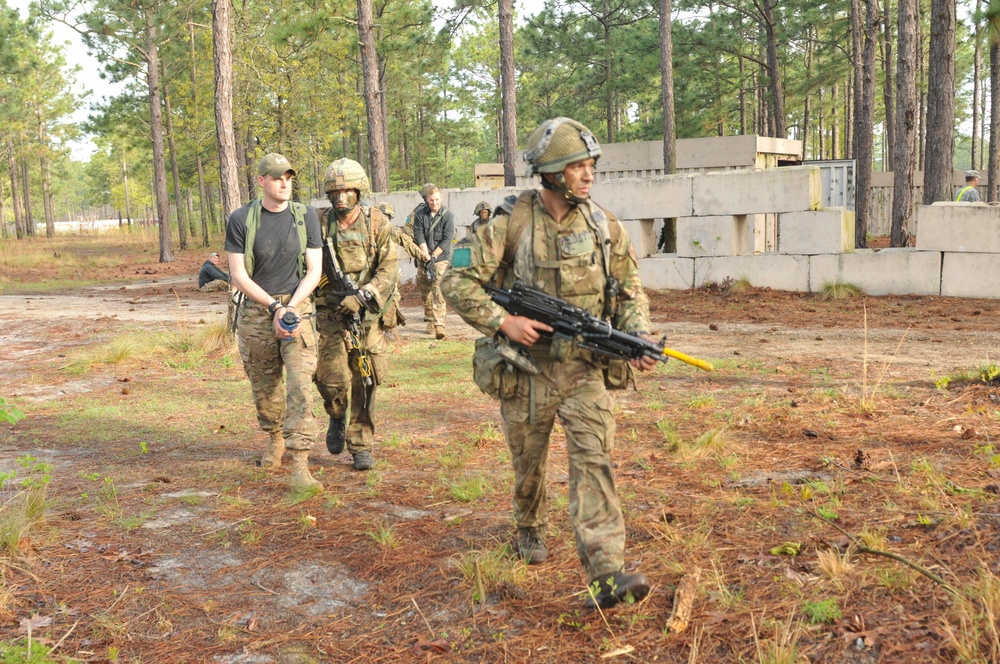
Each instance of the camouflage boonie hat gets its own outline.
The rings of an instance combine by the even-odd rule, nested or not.
[[[292,167],[289,161],[282,155],[277,153],[270,153],[261,159],[258,166],[258,176],[271,175],[274,179],[279,179],[286,173],[291,172],[293,176],[297,173]]]
[[[393,206],[387,203],[383,202],[377,206],[380,212],[390,220],[395,216],[395,214]]]
[[[369,180],[362,166],[358,162],[345,158],[334,161],[327,169],[324,176],[324,193],[342,189],[355,189],[359,191],[359,197],[364,198],[370,195],[371,191]]]
[[[558,117],[544,122],[530,135],[523,157],[531,166],[531,174],[550,173],[560,173],[571,163],[590,158],[598,159],[602,153],[600,145],[593,133],[584,125],[567,117]]]

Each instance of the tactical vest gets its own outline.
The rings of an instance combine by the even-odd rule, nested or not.
[[[329,239],[332,243],[341,270],[352,277],[360,285],[367,283],[378,267],[377,257],[378,253],[377,237],[386,220],[383,214],[376,208],[361,205],[360,217],[364,220],[364,224],[360,229],[357,221],[347,230],[339,230],[336,214],[331,207],[325,211],[321,226],[324,243]],[[324,293],[317,293],[321,298]]]
[[[608,215],[599,205],[590,200],[578,205],[589,230],[556,237],[557,256],[540,259],[534,255],[533,233],[525,235],[525,231],[533,222],[533,203],[538,193],[534,190],[524,192],[519,196],[508,196],[495,212],[509,215],[503,258],[495,276],[495,284],[506,288],[518,278],[530,274],[533,280],[545,280],[546,284],[533,284],[577,306],[601,302],[604,310],[597,314],[610,319],[616,310],[617,290],[609,287],[611,281],[610,260],[611,246],[619,240],[621,229],[620,224],[610,224]],[[595,247],[595,237],[600,245]],[[549,288],[554,280],[555,288]]]
[[[254,266],[253,246],[256,234],[260,226],[262,202],[259,198],[251,202],[246,222],[246,233],[244,245],[244,260],[247,273],[252,279]],[[294,224],[297,231],[300,245],[300,252],[298,258],[298,275],[300,279],[305,275],[305,256],[307,245],[307,231],[305,221],[307,208],[304,204],[296,202],[289,202]]]

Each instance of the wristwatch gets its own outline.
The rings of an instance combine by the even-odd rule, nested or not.
[[[268,312],[273,316],[278,308],[282,307],[281,302],[275,299],[267,308]]]

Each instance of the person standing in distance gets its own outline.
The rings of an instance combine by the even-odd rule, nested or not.
[[[569,464],[569,510],[577,551],[588,580],[587,606],[607,608],[623,601],[640,601],[651,588],[644,574],[624,572],[625,525],[615,485],[610,457],[615,430],[612,399],[605,387],[622,388],[630,382],[632,369],[649,370],[657,363],[650,358],[624,363],[593,354],[572,341],[553,339],[550,326],[505,312],[482,288],[487,284],[508,288],[517,280],[609,321],[619,330],[649,338],[648,301],[639,280],[636,254],[620,221],[589,198],[596,162],[602,153],[598,141],[583,124],[561,116],[541,124],[530,137],[524,157],[541,179],[542,188],[506,198],[488,225],[459,243],[441,288],[464,321],[490,337],[501,336],[530,355],[539,373],[514,368],[501,372],[497,394],[515,474],[514,515],[518,530],[516,552],[530,565],[547,560],[546,530],[548,525],[546,474],[550,435],[557,416],[565,430]]]
[[[469,226],[467,235],[475,234],[479,228],[488,222],[492,213],[491,207],[487,201],[482,201],[474,208],[474,213],[475,217],[471,225]]]
[[[973,170],[969,170],[965,172],[966,186],[959,190],[955,200],[957,202],[981,202],[981,198],[978,189],[980,177],[978,171]]]
[[[292,453],[292,472],[290,483],[293,489],[320,491],[323,485],[311,476],[308,467],[309,452],[318,437],[318,426],[313,415],[313,395],[312,380],[317,360],[317,341],[312,322],[300,322],[290,330],[281,321],[294,321],[313,312],[310,296],[321,276],[322,243],[318,216],[313,208],[290,200],[295,171],[284,156],[272,152],[260,160],[258,167],[258,183],[262,190],[262,197],[233,212],[228,220],[225,243],[233,285],[244,294],[238,317],[238,343],[245,371],[250,381],[260,426],[271,438],[259,465],[266,469],[278,469],[286,448]]]
[[[324,175],[324,189],[333,207],[325,211],[322,226],[324,238],[331,243],[338,266],[359,288],[359,295],[334,292],[331,284],[323,284],[317,290],[317,316],[320,340],[316,383],[330,419],[326,442],[330,454],[340,454],[346,446],[352,456],[354,470],[367,471],[376,465],[373,455],[375,398],[378,385],[385,379],[387,370],[386,352],[387,348],[380,315],[367,312],[363,300],[373,301],[381,313],[395,291],[398,274],[398,250],[392,239],[392,225],[377,208],[362,206],[361,199],[371,195],[368,177],[360,163],[349,159],[340,159],[330,164]],[[357,315],[361,317],[357,337],[350,328]]]
[[[435,186],[425,197],[426,209],[419,207],[415,210],[413,227],[414,241],[422,251],[421,261],[425,264],[417,271],[417,284],[421,293],[427,322],[427,332],[439,340],[445,338],[445,319],[447,306],[440,288],[441,277],[446,271],[449,264],[455,232],[455,222],[453,214],[442,205],[442,192]],[[433,259],[433,266],[428,270],[429,265]]]

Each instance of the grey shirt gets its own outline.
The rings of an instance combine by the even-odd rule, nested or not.
[[[282,212],[274,213],[262,207],[260,223],[252,248],[254,260],[254,272],[251,279],[270,295],[275,296],[294,293],[300,279],[298,272],[298,258],[302,251],[290,203]],[[238,209],[231,214],[227,223],[225,248],[228,253],[245,254],[246,224],[250,205]],[[306,226],[307,248],[322,248],[322,238],[319,220],[315,209],[307,206],[304,222]]]

